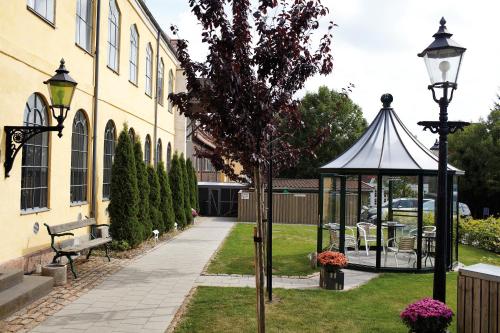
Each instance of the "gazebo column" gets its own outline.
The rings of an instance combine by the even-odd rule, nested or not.
[[[381,265],[381,246],[384,246],[381,244],[382,234],[382,203],[383,199],[382,194],[382,175],[379,174],[377,177],[377,236],[376,259],[376,270],[380,269]],[[365,246],[367,246],[366,243]]]
[[[423,189],[423,175],[418,175],[418,199],[417,222],[417,270],[420,270],[422,267],[422,244],[423,224],[423,194],[424,196]]]
[[[387,220],[389,221],[393,221],[393,181],[390,177],[390,179],[388,183],[388,213]]]

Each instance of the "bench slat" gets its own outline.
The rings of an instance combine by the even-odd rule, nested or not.
[[[53,234],[61,233],[73,230],[96,224],[96,220],[93,218],[87,218],[89,219],[84,219],[80,221],[72,222],[58,225],[50,226],[49,225],[50,231]]]
[[[72,245],[70,246],[64,247],[59,251],[66,252],[79,252],[83,250],[95,247],[111,242],[112,238],[97,238],[97,239],[86,241],[81,243],[77,245]]]

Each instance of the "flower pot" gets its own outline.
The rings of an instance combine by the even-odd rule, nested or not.
[[[320,273],[320,287],[324,289],[331,290],[344,290],[344,273],[338,268],[330,266],[322,266]]]

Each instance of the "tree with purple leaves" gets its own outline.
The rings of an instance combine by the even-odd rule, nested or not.
[[[169,95],[171,102],[186,116],[200,124],[202,129],[214,139],[215,149],[209,150],[200,149],[196,151],[197,156],[209,158],[216,169],[222,171],[234,179],[250,178],[255,187],[257,196],[256,258],[257,312],[260,332],[264,332],[263,249],[263,190],[262,177],[266,170],[267,161],[272,157],[274,167],[278,169],[289,166],[297,160],[298,155],[306,153],[305,145],[316,145],[324,136],[322,132],[300,147],[294,147],[285,140],[281,140],[285,127],[287,135],[293,130],[300,131],[303,126],[298,108],[298,102],[294,97],[295,93],[304,87],[305,80],[317,74],[329,74],[332,70],[332,59],[331,50],[333,21],[326,28],[321,38],[315,43],[314,34],[320,27],[320,21],[330,13],[318,0],[298,0],[292,1],[260,0],[254,10],[249,0],[189,0],[190,8],[202,27],[202,41],[207,45],[208,57],[202,62],[193,61],[188,51],[188,44],[184,39],[177,40],[177,54],[187,81],[187,91]],[[243,168],[243,174],[236,174],[233,170],[234,163],[239,163]],[[276,154],[271,156],[269,148],[270,141]],[[172,27],[173,34],[178,34],[177,28]]]

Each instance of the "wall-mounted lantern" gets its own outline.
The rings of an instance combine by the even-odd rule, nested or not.
[[[52,116],[57,120],[57,125],[53,126],[5,126],[4,129],[6,133],[6,155],[4,164],[5,170],[5,177],[9,177],[9,173],[12,168],[15,158],[17,154],[28,140],[34,136],[43,132],[54,131],[58,132],[58,136],[62,138],[63,123],[67,116],[77,83],[76,81],[69,76],[69,72],[65,67],[64,59],[61,59],[60,66],[56,71],[56,75],[44,82],[48,87],[51,103]],[[55,110],[58,109],[59,113],[57,115]]]

